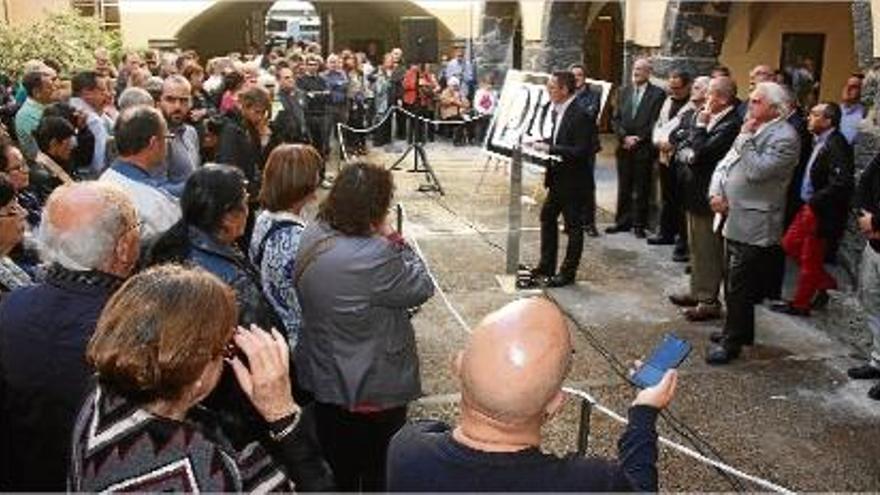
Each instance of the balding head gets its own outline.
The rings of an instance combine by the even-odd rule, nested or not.
[[[98,270],[121,277],[127,276],[137,260],[139,238],[135,208],[124,192],[110,184],[102,182],[82,182],[59,186],[48,198],[41,220],[39,235],[42,254],[47,261],[57,263],[68,269],[76,271]]]
[[[462,393],[462,409],[468,408],[497,422],[509,425],[527,424],[543,417],[548,407],[560,394],[560,388],[570,366],[571,354],[570,336],[562,312],[550,301],[540,298],[516,300],[486,317],[473,332],[466,348],[460,356],[458,364]]]

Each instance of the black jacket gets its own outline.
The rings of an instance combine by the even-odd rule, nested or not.
[[[306,122],[304,109],[306,97],[304,92],[295,89],[294,91],[290,92],[279,91],[278,98],[282,105],[282,109],[277,115],[272,123],[272,140],[278,143],[309,143],[310,139]]]
[[[855,203],[858,213],[864,210],[872,214],[873,218],[873,232],[880,232],[880,153],[874,157],[872,161],[865,169],[862,173],[859,180]],[[870,240],[870,245],[876,252],[880,253],[880,240]]]
[[[828,137],[823,148],[819,151],[810,171],[810,176],[813,192],[809,202],[818,220],[818,233],[821,238],[836,241],[843,234],[846,224],[850,200],[854,190],[853,154],[852,149],[842,134],[836,128]]]
[[[665,91],[647,82],[646,86],[635,115],[633,115],[632,104],[633,85],[628,85],[619,92],[614,114],[612,118],[612,127],[621,144],[625,136],[638,136],[640,140],[639,144],[629,152],[634,154],[636,159],[651,159],[657,154],[652,142],[652,134],[654,126],[666,96]],[[622,148],[618,148],[619,152],[623,152]]]
[[[807,127],[807,121],[802,111],[798,108],[787,118],[787,122],[793,126],[797,131],[800,139],[800,157],[797,166],[794,171],[788,188],[785,215],[785,227],[789,226],[803,203],[800,194],[802,182],[806,167],[812,152],[812,145],[813,141],[812,136]]]
[[[325,79],[317,74],[313,76],[305,75],[297,79],[297,87],[305,93],[306,98],[305,113],[310,116],[315,117],[326,115],[326,109],[329,102],[329,89]]]
[[[696,111],[688,111],[681,119],[682,124],[670,134],[670,141],[676,148],[675,160],[683,166],[678,168],[684,191],[684,203],[686,210],[692,213],[708,215],[711,211],[708,201],[708,190],[712,175],[719,161],[726,155],[739,133],[742,123],[735,109],[727,113],[710,131],[707,127],[695,125]]]
[[[589,177],[593,172],[595,156],[595,141],[597,133],[595,119],[590,117],[577,106],[577,101],[572,101],[562,117],[556,137],[556,144],[552,143],[552,135],[548,142],[550,146],[549,154],[560,157],[561,161],[549,160],[545,177],[545,186],[555,193],[576,193],[587,189]]]
[[[258,197],[260,188],[262,165],[265,161],[268,150],[263,148],[259,137],[254,129],[244,120],[239,111],[231,110],[225,114],[225,123],[221,132],[216,159],[217,163],[232,165],[241,169],[248,181],[248,191],[253,201]]]
[[[598,120],[601,110],[601,100],[602,88],[598,86],[594,86],[586,83],[583,88],[576,92],[575,101],[579,106],[594,123]],[[598,152],[601,148],[598,132],[594,132],[594,137],[593,144],[595,152]]]

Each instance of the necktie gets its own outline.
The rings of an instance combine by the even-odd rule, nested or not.
[[[551,134],[551,144],[555,144],[557,125],[557,121],[558,113],[554,104],[554,107],[551,112],[552,123]]]
[[[641,98],[641,88],[635,86],[633,90],[632,103],[631,108],[632,118],[636,118],[635,117],[637,113]]]

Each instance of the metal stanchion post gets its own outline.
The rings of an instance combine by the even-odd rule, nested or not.
[[[580,420],[578,432],[577,452],[578,456],[583,457],[586,453],[588,446],[589,439],[592,404],[589,400],[582,398],[580,404]]]
[[[510,177],[510,188],[508,222],[508,227],[506,271],[507,274],[516,274],[519,267],[522,214],[521,206],[522,186],[522,144],[515,145],[512,151]]]

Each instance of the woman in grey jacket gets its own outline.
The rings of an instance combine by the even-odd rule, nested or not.
[[[418,360],[414,332],[407,310],[423,303],[433,295],[433,285],[423,261],[386,222],[394,188],[391,173],[383,168],[365,163],[354,163],[342,170],[321,207],[317,222],[310,223],[302,235],[294,278],[302,310],[303,324],[295,358],[299,386],[315,395],[318,438],[334,473],[339,491],[384,491],[385,458],[388,441],[405,421],[407,404],[421,394]]]

